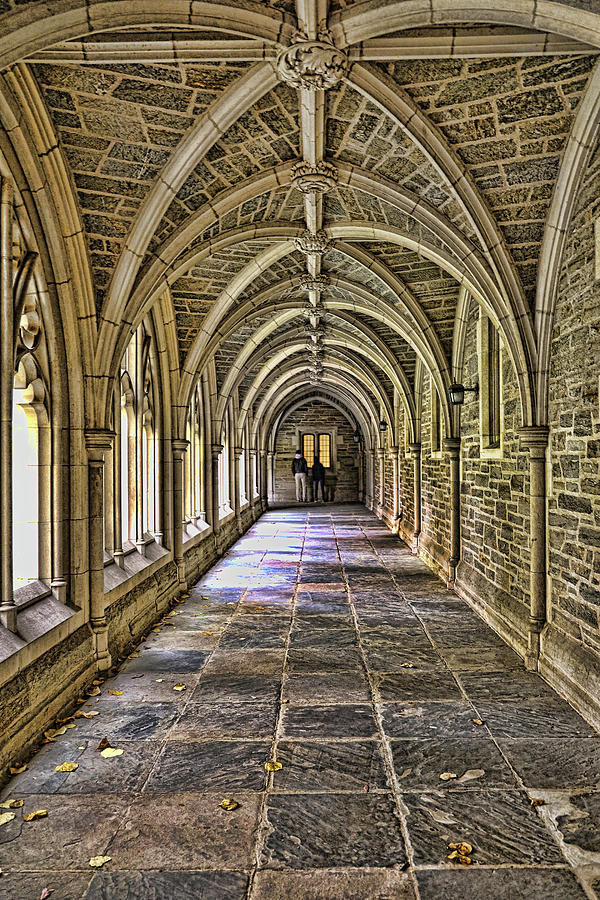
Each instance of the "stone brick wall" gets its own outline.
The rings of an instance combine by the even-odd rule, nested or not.
[[[337,409],[322,402],[311,401],[297,409],[284,423],[277,434],[274,463],[274,494],[276,503],[286,503],[295,502],[295,484],[291,471],[291,463],[297,448],[297,428],[301,431],[320,432],[334,431],[337,435],[337,466],[326,472],[326,485],[334,487],[334,502],[356,502],[358,498],[358,470],[356,466],[356,452],[353,436],[354,429],[348,421]],[[312,475],[310,471],[307,481],[309,488],[309,498],[312,487]]]
[[[407,443],[405,439],[406,421],[406,414],[403,408],[399,411],[398,422],[398,441],[400,450],[399,461],[399,486],[401,519],[400,524],[400,532],[407,540],[411,541],[414,530],[414,466],[413,461],[407,449]]]
[[[421,435],[422,439],[422,523],[420,545],[436,564],[447,572],[449,553],[449,466],[443,452],[440,458],[432,454],[432,430],[431,426],[432,416],[432,387],[430,378],[427,373],[423,378]]]
[[[600,214],[600,149],[597,149],[586,174],[574,212],[562,270],[553,336],[549,401],[549,421],[551,428],[551,451],[552,488],[549,503],[549,571],[551,578],[551,620],[563,639],[567,636],[596,661],[600,651],[600,427],[599,407],[600,343],[600,282],[594,278],[594,221]]]
[[[459,585],[480,600],[497,625],[523,650],[529,611],[529,464],[527,452],[520,451],[518,433],[521,422],[519,390],[514,368],[507,351],[502,349],[502,393],[501,398],[503,413],[502,449],[501,458],[482,458],[480,439],[480,404],[468,393],[461,411],[462,465],[461,494],[461,520],[462,558],[457,575]],[[471,385],[479,380],[477,332],[480,308],[473,300],[469,310],[463,374],[464,384]]]

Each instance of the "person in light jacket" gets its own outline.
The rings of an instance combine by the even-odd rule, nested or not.
[[[307,462],[300,450],[298,450],[292,462],[292,472],[294,476],[296,485],[296,500],[299,502],[306,502],[306,477],[308,470]]]

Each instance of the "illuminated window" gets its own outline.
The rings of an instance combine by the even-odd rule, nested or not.
[[[315,447],[315,434],[303,434],[302,441],[302,451],[307,463],[308,467],[312,467],[314,461]]]
[[[38,562],[39,548],[38,538],[39,518],[39,433],[37,415],[32,405],[33,393],[30,387],[26,386],[26,377],[21,365],[16,377],[13,394],[13,584],[15,588],[38,579],[39,566]]]
[[[322,465],[326,468],[330,468],[331,464],[331,438],[330,434],[319,434],[319,458]]]

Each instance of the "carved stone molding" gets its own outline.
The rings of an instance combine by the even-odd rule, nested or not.
[[[327,33],[323,32],[319,36],[319,40],[298,39],[290,46],[281,51],[277,59],[277,72],[280,79],[296,88],[310,90],[326,90],[336,85],[344,76],[348,68],[348,58],[346,54],[335,47]]]
[[[330,242],[325,231],[320,229],[315,235],[306,229],[302,234],[295,238],[294,242],[297,250],[305,254],[315,254],[322,255],[329,249]]]
[[[313,166],[302,159],[292,167],[291,174],[291,180],[292,186],[303,193],[325,193],[329,191],[336,185],[338,178],[337,169],[329,163],[322,161]]]
[[[325,275],[312,276],[307,274],[300,277],[300,288],[307,291],[315,291],[320,292],[329,285],[329,278]]]

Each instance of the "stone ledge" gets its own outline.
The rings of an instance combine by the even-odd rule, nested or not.
[[[122,569],[114,562],[106,566],[104,570],[104,578],[105,598],[108,605],[119,598],[142,580],[155,572],[163,565],[171,559],[171,551],[155,543],[148,544],[147,553],[145,557],[135,551],[127,554],[124,558],[124,568]]]
[[[566,633],[549,623],[542,632],[541,641],[541,651],[538,670],[542,677],[588,721],[594,728],[600,728],[600,671],[597,655]]]

